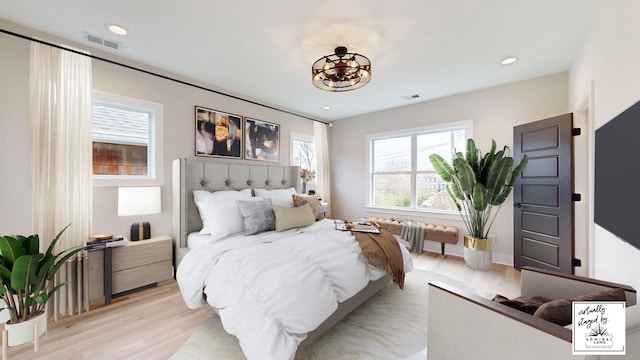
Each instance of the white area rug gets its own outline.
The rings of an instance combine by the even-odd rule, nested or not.
[[[427,315],[428,281],[439,280],[463,288],[464,284],[437,274],[420,270],[414,270],[406,275],[404,290],[400,290],[395,284],[391,283],[327,332],[315,342],[298,351],[295,360],[326,360],[347,359],[354,360],[426,359],[425,351],[427,340]],[[218,316],[214,315],[202,324],[173,356],[173,360],[192,359],[211,359],[240,360],[245,359],[236,338],[223,330]]]

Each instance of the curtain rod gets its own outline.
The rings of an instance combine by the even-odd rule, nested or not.
[[[4,29],[0,29],[0,32],[26,40],[32,41],[47,45],[81,55],[129,69],[137,71],[181,84],[193,87],[199,89],[248,103],[284,113],[331,126],[331,123],[323,121],[289,111],[253,101],[195,84],[160,74],[133,66],[125,64],[112,60],[66,47],[17,33]]]

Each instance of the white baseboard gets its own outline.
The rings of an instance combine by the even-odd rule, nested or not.
[[[508,254],[498,253],[494,252],[492,255],[492,262],[504,265],[513,267],[513,254]],[[458,257],[464,257],[463,246],[460,245],[446,244],[445,249],[445,255],[457,256]],[[441,247],[440,243],[431,241],[425,241],[424,249],[429,251],[439,253],[441,252]]]

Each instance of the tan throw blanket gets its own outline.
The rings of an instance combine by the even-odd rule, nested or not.
[[[359,232],[352,232],[358,241],[362,250],[364,256],[370,265],[385,271],[391,276],[401,289],[403,289],[405,274],[402,253],[398,243],[392,234],[382,228],[379,234]]]

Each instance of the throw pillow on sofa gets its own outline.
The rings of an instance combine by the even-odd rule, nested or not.
[[[496,295],[492,300],[520,311],[522,311],[528,314],[533,315],[540,306],[552,300],[541,296],[531,295],[527,295],[509,299],[501,295]]]
[[[560,299],[548,302],[540,306],[535,312],[533,316],[555,323],[561,326],[565,326],[572,323],[572,301],[625,301],[626,299],[624,290],[620,288],[615,288],[613,289],[603,290],[588,294],[578,296],[571,299]]]

